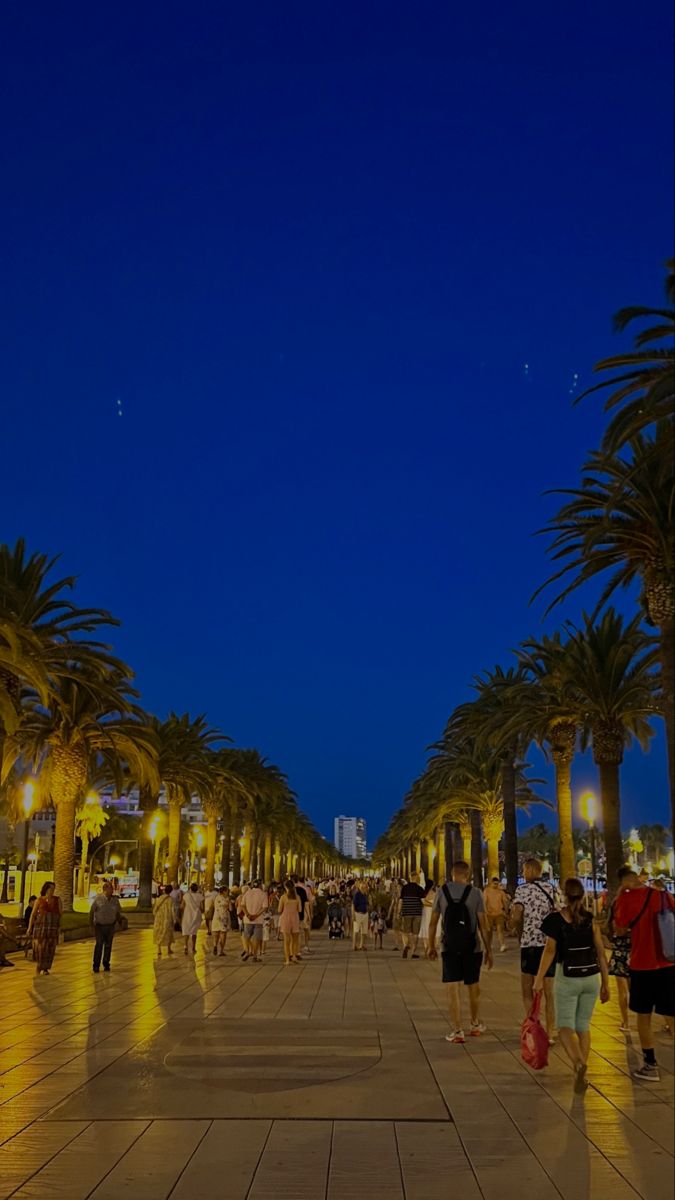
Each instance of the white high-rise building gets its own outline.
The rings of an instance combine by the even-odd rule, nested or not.
[[[340,852],[347,857],[361,859],[366,857],[366,822],[364,818],[340,815],[334,819],[334,844]]]

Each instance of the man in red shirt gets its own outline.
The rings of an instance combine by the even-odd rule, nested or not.
[[[675,1023],[675,965],[663,956],[656,918],[663,908],[675,909],[675,901],[672,895],[646,886],[634,886],[619,893],[615,902],[614,915],[616,926],[631,930],[631,948],[629,960],[630,983],[629,1008],[637,1014],[637,1024],[644,1060],[642,1067],[632,1073],[636,1078],[649,1081],[659,1081],[660,1076],[655,1057],[652,1029],[652,1015],[653,1011],[664,1017],[672,1036]]]

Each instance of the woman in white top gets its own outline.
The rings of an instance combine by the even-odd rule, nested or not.
[[[197,884],[193,883],[183,897],[181,908],[182,912],[181,932],[185,940],[185,952],[186,956],[190,951],[195,954],[197,933],[201,926],[204,907],[204,895],[200,892]]]
[[[213,954],[219,956],[224,956],[227,934],[231,928],[229,888],[223,886],[215,895],[213,904],[212,931],[214,939]]]
[[[423,902],[421,921],[420,925],[419,940],[421,942],[424,955],[427,956],[428,944],[427,946],[430,919],[436,896],[436,888],[432,881],[427,886]]]

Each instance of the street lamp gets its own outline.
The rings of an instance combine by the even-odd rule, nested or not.
[[[580,806],[581,815],[589,824],[592,877],[593,883],[593,912],[596,916],[597,902],[597,870],[596,837],[597,802],[595,795],[588,791],[581,797]]]
[[[22,913],[24,908],[26,878],[28,859],[28,843],[30,824],[30,815],[33,807],[35,788],[35,784],[33,780],[27,780],[23,786],[22,806],[24,814],[24,830],[22,863],[20,897],[19,906]]]

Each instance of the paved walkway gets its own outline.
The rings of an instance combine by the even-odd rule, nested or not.
[[[557,1048],[548,1069],[535,1076],[521,1064],[518,1051],[519,987],[516,950],[500,955],[494,972],[485,976],[483,1015],[490,1032],[459,1047],[444,1042],[447,1023],[438,964],[401,959],[391,948],[354,954],[348,946],[315,934],[316,953],[300,966],[284,968],[276,943],[264,966],[241,963],[235,950],[219,962],[207,955],[153,962],[150,930],[117,936],[111,974],[95,976],[90,971],[91,943],[61,947],[51,976],[36,978],[29,963],[0,972],[0,1200],[116,1200],[121,1195],[147,1200],[188,1200],[215,1194],[227,1200],[364,1200],[443,1200],[450,1194],[469,1200],[560,1200],[671,1200],[673,1177],[673,1049],[665,1035],[659,1037],[662,1084],[632,1082],[628,1073],[639,1057],[619,1031],[615,1002],[596,1010],[590,1088],[583,1098],[573,1096],[570,1071]]]

